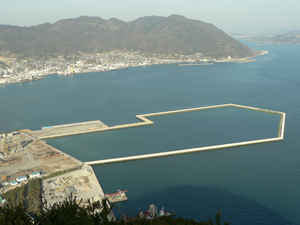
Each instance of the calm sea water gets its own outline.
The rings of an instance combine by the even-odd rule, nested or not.
[[[269,54],[258,57],[256,62],[242,64],[222,63],[211,66],[200,66],[182,67],[171,65],[131,68],[127,71],[85,74],[63,77],[53,75],[38,81],[12,85],[0,86],[0,132],[24,128],[39,129],[44,126],[93,120],[99,119],[109,125],[137,122],[135,115],[156,112],[229,103],[233,103],[287,112],[285,136],[283,141],[166,157],[98,166],[93,167],[105,192],[114,192],[118,189],[128,189],[129,201],[120,204],[122,213],[137,214],[138,208],[147,209],[151,202],[159,207],[164,206],[166,210],[173,211],[183,217],[206,220],[213,217],[217,210],[221,210],[223,221],[227,220],[234,224],[300,224],[300,182],[299,178],[300,168],[300,138],[300,107],[299,103],[300,83],[299,45],[271,45],[259,46],[254,43],[246,43],[252,48],[269,50]],[[106,152],[110,144],[120,143],[119,138],[106,143],[103,138],[98,142],[99,135],[93,134],[85,136],[80,135],[72,137],[72,148],[66,141],[65,148],[69,151],[84,151],[90,148],[88,140],[101,148],[101,157],[110,157],[119,152]],[[123,138],[123,144],[127,146],[138,146],[138,139],[126,140],[126,134],[119,130]],[[145,152],[150,151],[154,141],[159,145],[159,140],[150,139],[144,144]],[[195,125],[191,121],[185,129],[193,131]],[[86,152],[81,159],[90,159]],[[64,151],[64,143],[60,142],[60,148]],[[157,116],[157,123],[164,120]],[[172,145],[165,145],[171,149]],[[115,210],[117,217],[119,212]]]
[[[277,137],[280,120],[280,115],[234,107],[220,108],[196,111],[167,115],[148,117],[155,123],[152,125],[93,133],[94,134],[77,135],[51,139],[47,140],[48,143],[60,149],[64,149],[65,152],[83,161],[90,161],[138,155],[192,148],[233,143]]]

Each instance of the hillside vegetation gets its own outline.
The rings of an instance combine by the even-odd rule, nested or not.
[[[130,22],[125,22],[114,18],[107,20],[97,17],[92,17],[82,16],[78,18],[61,20],[53,24],[48,23],[30,27],[22,27],[6,25],[0,25],[0,53],[5,54],[16,54],[24,56],[66,55],[77,54],[81,52],[88,53],[98,53],[117,50],[124,51],[137,51],[148,54],[187,54],[202,53],[203,55],[217,58],[230,56],[234,58],[253,56],[253,51],[243,44],[228,35],[213,25],[211,24],[189,19],[178,15],[172,15],[168,17],[160,17],[154,16],[146,17],[142,17]]]

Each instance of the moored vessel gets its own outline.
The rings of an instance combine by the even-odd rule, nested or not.
[[[117,202],[124,201],[128,200],[128,198],[125,193],[129,191],[128,190],[120,191],[122,190],[117,190],[118,192],[110,194],[105,194],[105,195],[109,201],[110,202],[112,203]]]

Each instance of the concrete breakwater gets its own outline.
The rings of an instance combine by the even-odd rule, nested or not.
[[[93,166],[91,165],[96,165],[103,164],[120,162],[127,161],[143,159],[159,157],[175,155],[189,153],[197,152],[200,151],[213,150],[232,147],[254,144],[270,142],[282,140],[281,138],[272,138],[268,139],[265,139],[250,141],[234,143],[219,145],[195,148],[180,150],[171,151],[158,153],[140,155],[134,156],[124,157],[109,159],[102,160],[98,160],[87,162],[85,163],[87,164]]]
[[[44,127],[40,130],[31,132],[31,135],[37,138],[44,139],[66,136],[96,132],[111,130],[127,128],[154,124],[155,123],[147,118],[148,117],[157,116],[178,113],[182,113],[186,112],[204,110],[217,108],[228,107],[236,107],[265,112],[278,114],[282,115],[283,113],[281,112],[263,109],[258,108],[254,107],[240,105],[234,104],[221,104],[223,105],[218,105],[202,107],[192,108],[186,109],[161,112],[145,114],[140,115],[136,115],[137,119],[141,120],[141,122],[126,124],[118,125],[109,127],[100,120],[77,123],[59,125]]]
[[[35,136],[43,139],[63,136],[103,131],[135,127],[154,124],[148,117],[165,115],[177,113],[181,113],[193,111],[204,110],[226,107],[233,107],[242,108],[250,110],[260,111],[266,113],[271,113],[280,115],[280,120],[278,128],[278,136],[273,138],[263,139],[241,142],[225,144],[195,148],[178,150],[149,154],[109,159],[86,162],[87,164],[92,165],[110,163],[149,158],[166,156],[180,154],[189,153],[199,151],[211,150],[231,147],[275,141],[283,140],[284,136],[285,122],[285,113],[277,111],[258,108],[256,107],[247,106],[235,104],[224,104],[220,105],[210,106],[194,108],[170,111],[154,113],[138,115],[136,116],[141,122],[119,125],[109,127],[99,120],[74,124],[70,124],[55,126],[47,128],[43,128],[41,135],[36,130]],[[51,130],[52,128],[52,133],[48,132],[46,136],[43,132],[48,129]]]

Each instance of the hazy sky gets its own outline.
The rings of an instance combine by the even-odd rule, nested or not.
[[[67,18],[75,18],[83,15],[100,17],[106,19],[113,17],[126,21],[130,21],[143,16],[157,15],[158,16],[168,16],[172,14],[179,14],[191,19],[199,20],[213,24],[226,32],[266,33],[276,31],[300,30],[300,0],[76,0],[3,0],[1,4],[0,19],[0,24],[6,24],[24,26],[30,26],[48,22],[53,23],[59,20]]]

